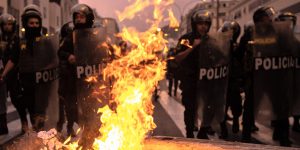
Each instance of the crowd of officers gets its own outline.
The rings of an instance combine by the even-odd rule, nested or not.
[[[84,149],[91,146],[95,137],[99,136],[98,126],[92,129],[86,126],[91,126],[90,117],[92,113],[97,115],[97,111],[92,108],[82,106],[81,115],[79,117],[78,112],[76,85],[78,80],[76,77],[76,65],[77,57],[74,51],[74,31],[79,30],[95,28],[95,17],[92,9],[88,6],[84,4],[78,4],[72,7],[72,20],[62,26],[59,36],[48,36],[41,34],[42,24],[42,16],[38,6],[31,4],[25,7],[21,16],[22,34],[19,34],[19,27],[15,17],[9,14],[4,14],[0,16],[1,35],[0,36],[1,43],[0,66],[1,71],[0,76],[0,135],[8,134],[6,100],[9,95],[12,103],[16,109],[20,118],[22,127],[22,134],[32,131],[36,131],[45,130],[46,112],[49,100],[54,94],[50,92],[53,88],[54,80],[58,79],[58,72],[60,77],[58,90],[59,100],[59,117],[56,128],[61,133],[66,119],[67,123],[66,129],[69,136],[75,136],[75,132],[73,126],[75,122],[83,129],[83,137],[80,142]],[[30,121],[26,118],[29,114]],[[42,76],[46,72],[48,76]],[[32,126],[32,128],[29,127],[29,122]]]
[[[37,71],[48,70],[56,71],[55,60],[49,60],[49,58],[56,58],[44,49],[51,49],[47,43],[48,38],[41,34],[42,24],[42,17],[38,7],[34,5],[29,5],[24,8],[21,25],[24,30],[23,36],[19,36],[19,29],[15,17],[9,14],[4,14],[0,16],[0,23],[1,31],[0,40],[1,58],[0,67],[1,71],[0,82],[0,135],[8,133],[6,117],[6,98],[9,92],[10,98],[18,113],[22,124],[22,133],[26,133],[29,129],[27,115],[29,115],[33,130],[38,131],[43,129],[45,123],[48,100],[43,100],[50,96],[47,82],[42,84],[37,83]],[[255,12],[253,17],[254,25],[245,25],[244,34],[238,44],[238,39],[240,32],[240,25],[234,21],[225,22],[219,32],[224,32],[231,30],[233,34],[229,42],[230,52],[230,59],[226,102],[224,109],[214,109],[209,105],[203,107],[203,119],[197,137],[203,139],[209,139],[208,135],[214,132],[211,126],[212,120],[217,111],[225,111],[220,122],[221,132],[221,138],[225,139],[228,137],[226,121],[230,119],[227,114],[228,109],[231,109],[233,116],[233,124],[232,129],[233,133],[239,132],[239,117],[243,114],[243,127],[242,136],[244,141],[251,141],[251,133],[259,130],[255,125],[253,99],[253,83],[251,75],[251,69],[245,69],[247,58],[247,44],[251,39],[254,26],[261,23],[271,23],[273,15],[273,8],[269,7],[262,7]],[[192,32],[184,35],[179,39],[179,43],[177,47],[170,50],[169,57],[174,56],[175,62],[168,62],[168,79],[170,79],[169,85],[175,84],[174,96],[177,92],[178,80],[180,80],[180,87],[182,91],[182,102],[185,108],[184,115],[184,120],[186,127],[186,137],[190,138],[194,138],[194,130],[197,129],[198,112],[197,95],[199,93],[198,76],[198,56],[197,51],[206,43],[214,43],[215,41],[208,35],[212,22],[211,13],[201,10],[196,12],[192,15],[191,22]],[[74,52],[74,30],[94,28],[94,16],[93,11],[89,6],[82,4],[77,4],[72,9],[72,21],[65,24],[60,31],[59,45],[58,52],[54,54],[59,57],[59,77],[60,75],[58,94],[59,92],[59,119],[56,127],[59,132],[62,131],[65,120],[67,120],[67,131],[68,135],[75,136],[73,128],[75,121],[86,130],[84,143],[86,147],[91,146],[94,138],[99,135],[97,128],[88,131],[83,127],[91,122],[84,120],[80,120],[77,103],[76,92],[76,60],[77,56]],[[286,146],[290,146],[288,117],[284,119],[274,119],[272,122],[274,129],[273,140],[279,140],[281,145]],[[283,13],[278,18],[279,21],[292,20],[294,27],[297,19],[293,13]],[[299,120],[299,116],[295,116],[294,121],[293,130],[298,132],[300,131]],[[243,107],[240,92],[244,92],[246,96]],[[188,43],[180,42],[184,39],[188,39]],[[169,90],[169,95],[172,95],[172,86]],[[46,43],[39,47],[37,43]],[[212,95],[222,95],[217,92]],[[93,110],[82,111],[88,113]],[[45,64],[44,67],[36,64]],[[210,88],[203,88],[210,91]],[[210,51],[206,53],[210,56]],[[206,99],[210,99],[209,94]]]
[[[240,25],[235,21],[226,21],[218,31],[220,33],[224,33],[228,31],[232,33],[228,44],[230,49],[229,52],[229,71],[227,75],[227,81],[223,106],[219,107],[218,105],[222,98],[215,95],[222,95],[222,90],[215,90],[223,86],[223,82],[219,79],[210,82],[203,81],[199,83],[199,73],[201,77],[200,65],[207,62],[212,63],[218,59],[218,54],[205,48],[212,43],[217,43],[209,33],[212,22],[212,17],[210,12],[203,10],[198,10],[193,13],[191,17],[191,25],[192,31],[182,36],[179,41],[176,47],[169,50],[169,56],[176,59],[169,59],[167,65],[167,78],[169,81],[169,95],[172,96],[173,82],[175,83],[175,89],[174,94],[176,97],[178,80],[180,80],[179,86],[182,91],[182,103],[185,107],[184,118],[186,133],[186,138],[194,138],[194,132],[198,131],[196,138],[203,139],[209,139],[209,136],[215,133],[212,127],[212,119],[218,117],[220,109],[223,111],[223,116],[218,120],[221,131],[220,138],[224,139],[228,139],[228,130],[226,124],[229,120],[233,122],[232,129],[232,133],[238,133],[240,129],[240,123],[239,119],[242,115],[242,141],[249,142],[254,142],[250,134],[259,130],[255,123],[255,119],[256,109],[254,105],[254,86],[253,73],[254,75],[253,53],[249,48],[254,36],[254,29],[259,30],[259,25],[264,25],[272,29],[273,22],[286,21],[291,22],[291,31],[295,28],[297,17],[289,12],[283,12],[276,16],[273,7],[260,7],[254,13],[253,18],[253,22],[244,25],[244,33],[241,37],[239,43],[238,41],[241,31]],[[270,123],[274,129],[273,140],[278,141],[281,146],[291,146],[291,142],[289,139],[289,121],[287,116],[270,119]],[[294,117],[293,131],[300,132],[299,115]],[[200,130],[198,127],[198,117],[202,115]],[[287,97],[281,97],[282,103],[288,103]],[[227,112],[230,107],[233,117],[229,117]],[[199,95],[204,97],[204,102],[199,99]],[[277,89],[282,89],[281,85],[276,85]],[[287,41],[291,41],[294,39],[283,39]],[[203,68],[213,66],[209,64]],[[206,59],[211,61],[204,62]],[[212,85],[216,83],[216,87]],[[224,45],[223,49],[227,48]],[[207,78],[202,80],[208,80]],[[271,98],[271,102],[274,108]]]

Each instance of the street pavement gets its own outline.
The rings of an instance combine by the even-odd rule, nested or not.
[[[168,87],[166,80],[162,80],[160,84],[158,92],[159,98],[157,101],[153,100],[154,107],[154,121],[158,127],[152,132],[152,136],[161,136],[184,137],[185,135],[185,128],[183,118],[183,114],[184,108],[180,100],[180,91],[179,89],[176,96],[168,96],[167,85]],[[8,114],[7,116],[8,120],[9,134],[0,136],[0,146],[8,142],[13,140],[20,135],[21,131],[21,124],[16,111],[9,99],[8,102]],[[257,132],[252,134],[255,143],[262,144],[274,145],[279,146],[278,142],[274,142],[272,139],[272,127],[264,120],[257,120],[256,125],[261,129]],[[46,125],[46,130],[50,129],[55,126],[58,114],[57,113],[58,108],[57,105],[59,100],[55,99],[50,102],[47,113],[52,115],[49,115]],[[227,120],[227,124],[229,135],[227,141],[236,142],[241,142],[241,131],[235,135],[231,131],[232,122]],[[291,146],[300,148],[300,133],[297,133],[291,130],[291,140],[294,144]],[[223,139],[219,139],[218,133],[220,133],[219,126],[213,126],[214,130],[216,131],[216,135],[210,135],[209,138],[215,141],[221,140]],[[66,130],[65,127],[62,134],[66,135]],[[291,124],[292,123],[293,119],[290,119]],[[201,121],[199,119],[199,126]],[[197,133],[195,131],[195,136]],[[75,127],[75,129],[79,127]]]

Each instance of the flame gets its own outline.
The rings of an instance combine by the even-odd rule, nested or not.
[[[190,43],[188,39],[182,39],[180,42],[180,44],[184,45],[190,48],[193,48],[191,44],[190,46]]]
[[[171,9],[168,9],[170,24],[169,22],[169,27],[174,28],[180,27],[179,26],[179,25],[178,21],[174,15]]]
[[[124,9],[123,13],[117,12],[119,20],[132,19],[139,12],[150,5],[154,6],[153,16],[154,20],[149,20],[152,24],[149,30],[143,32],[139,32],[133,28],[123,28],[121,33],[118,36],[124,40],[132,44],[128,54],[121,57],[119,47],[115,45],[112,46],[119,57],[106,66],[106,67],[103,71],[103,81],[112,80],[111,94],[112,99],[110,103],[97,110],[101,115],[100,119],[101,123],[100,131],[101,135],[95,139],[92,149],[118,150],[141,149],[143,148],[143,144],[145,139],[156,126],[152,116],[154,107],[152,103],[152,95],[158,83],[158,81],[163,79],[165,74],[166,63],[163,59],[162,54],[167,51],[167,42],[164,38],[159,26],[163,19],[163,13],[166,7],[173,3],[173,0],[136,0],[132,5]],[[69,149],[78,149],[78,142],[74,142],[64,146]],[[86,81],[91,82],[96,81],[94,77],[89,77]],[[95,89],[97,90],[106,89],[103,85]],[[100,94],[101,92],[96,91],[92,94]],[[105,47],[108,45],[100,45]],[[99,98],[98,102],[102,102]]]

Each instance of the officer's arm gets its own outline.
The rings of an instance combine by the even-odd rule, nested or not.
[[[14,43],[13,43],[10,56],[9,56],[7,64],[5,66],[4,70],[1,75],[1,79],[5,77],[7,74],[8,73],[14,68],[15,64],[17,64],[19,59],[20,50],[19,43],[19,39],[17,36],[14,40]]]
[[[194,49],[196,46],[200,44],[201,40],[199,39],[195,39],[193,43],[193,46],[189,46],[183,45],[181,43],[181,39],[178,44],[179,45],[179,49],[184,49],[184,48],[186,49],[178,53],[175,57],[175,61],[179,63],[183,61]]]
[[[58,52],[59,59],[63,60],[67,60],[70,55],[73,54],[73,44],[71,39],[67,37],[66,37],[61,41]]]
[[[181,60],[183,60],[192,52],[193,48],[188,48],[182,52],[178,53],[179,54],[175,56],[175,61],[179,63],[183,61]]]

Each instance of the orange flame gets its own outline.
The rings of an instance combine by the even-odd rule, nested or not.
[[[179,25],[178,21],[174,15],[171,9],[168,9],[170,24],[169,22],[169,27],[174,28],[180,27],[179,26]]]
[[[193,48],[191,44],[190,46],[190,43],[188,39],[182,39],[180,42],[180,44],[184,45],[190,48]]]
[[[101,127],[99,130],[101,134],[93,143],[93,149],[118,150],[141,149],[143,148],[144,139],[148,136],[150,131],[156,128],[152,115],[153,113],[152,95],[158,83],[158,81],[164,79],[166,63],[162,58],[162,53],[167,51],[167,41],[164,39],[163,34],[158,27],[163,19],[163,12],[167,6],[173,3],[173,0],[137,0],[130,6],[124,9],[124,13],[117,12],[120,21],[127,19],[132,19],[136,13],[151,5],[154,5],[154,20],[150,22],[153,24],[147,32],[139,32],[133,28],[124,28],[118,36],[128,42],[133,44],[128,54],[115,60],[111,63],[107,65],[103,72],[103,80],[113,79],[113,84],[111,90],[112,100],[115,107],[112,108],[111,103],[97,110],[100,115]],[[78,148],[78,143],[71,143],[64,146],[69,149],[74,149]],[[116,46],[111,46],[115,48],[115,52],[119,53],[120,49]],[[87,81],[95,81],[91,76]],[[97,90],[104,88],[102,85]]]

